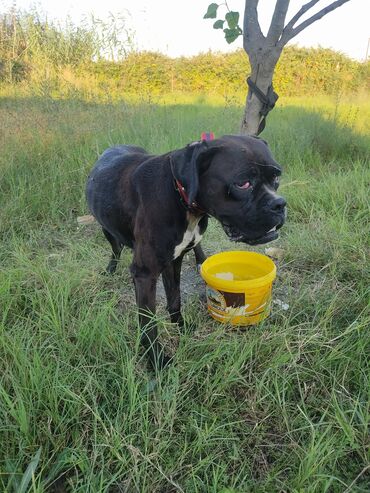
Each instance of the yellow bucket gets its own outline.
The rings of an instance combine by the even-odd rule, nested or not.
[[[256,324],[267,317],[270,313],[272,284],[276,276],[276,266],[270,258],[262,254],[244,251],[232,251],[216,254],[205,260],[201,267],[201,275],[206,283],[207,305],[210,315],[220,322],[243,326]]]

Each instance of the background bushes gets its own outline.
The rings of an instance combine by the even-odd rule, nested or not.
[[[77,26],[67,19],[63,25],[56,25],[34,11],[25,13],[13,10],[0,16],[0,83],[50,81],[55,89],[61,88],[67,79],[69,85],[87,89],[117,90],[123,93],[162,94],[171,92],[216,94],[225,97],[232,97],[246,90],[246,77],[250,71],[248,59],[242,48],[228,54],[208,52],[191,57],[171,58],[163,54],[150,52],[135,52],[132,48],[132,36],[125,26],[125,20],[113,18],[105,23],[96,19]],[[290,46],[284,50],[275,72],[274,85],[277,92],[286,96],[354,93],[370,90],[370,63],[361,63],[332,50],[320,48],[301,48]]]
[[[99,81],[115,80],[116,85],[126,91],[155,91],[165,93],[170,91],[215,93],[223,96],[239,93],[245,86],[246,77],[250,70],[249,62],[243,50],[238,50],[232,53],[205,53],[192,57],[171,58],[158,53],[133,53],[120,63],[105,62],[97,63],[89,63],[80,68],[80,74],[85,73],[97,77]],[[275,72],[274,85],[277,91],[287,96],[294,96],[302,94],[335,94],[339,92],[352,93],[369,89],[370,63],[364,64],[353,60],[337,52],[327,49],[299,48],[292,45],[284,51]]]

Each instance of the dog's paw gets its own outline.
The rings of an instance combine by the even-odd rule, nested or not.
[[[167,355],[162,352],[160,352],[160,353],[150,358],[150,362],[152,367],[154,371],[161,371],[163,370],[171,365],[173,361],[173,357],[171,357]]]
[[[164,354],[160,364],[161,365],[160,368],[161,370],[166,368],[172,364],[173,362],[173,357],[172,357],[165,355]]]
[[[195,322],[186,320],[188,321],[184,321],[184,322],[180,327],[180,332],[183,334],[190,334],[194,333],[197,328],[197,326]]]
[[[107,267],[105,271],[105,275],[112,275],[116,272],[117,266],[117,262],[113,260],[111,260],[107,266]]]
[[[180,315],[176,321],[176,322],[182,334],[187,334],[192,333],[194,332],[196,328],[196,324],[194,322],[187,320],[186,320]]]

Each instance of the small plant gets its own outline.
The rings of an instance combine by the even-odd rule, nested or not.
[[[213,25],[213,29],[222,29],[225,35],[225,39],[229,44],[235,41],[243,32],[239,25],[239,19],[240,15],[239,12],[231,11],[226,1],[220,4],[215,3],[211,3],[208,7],[206,14],[204,16],[205,19],[216,19],[218,12],[218,8],[221,6],[225,6],[227,11],[225,15],[224,19],[218,19]],[[225,21],[228,27],[224,27],[225,25]]]

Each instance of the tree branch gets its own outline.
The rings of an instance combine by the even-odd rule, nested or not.
[[[245,6],[243,26],[243,43],[245,51],[254,50],[254,48],[261,44],[265,39],[260,27],[258,19],[258,15],[257,8],[259,0],[245,0]]]
[[[301,17],[311,8],[319,2],[321,0],[312,0],[305,4],[301,7],[301,8],[292,18],[285,27],[283,31],[291,31],[296,23],[299,19]]]
[[[303,6],[297,14],[291,20],[283,31],[282,35],[279,42],[279,46],[283,46],[294,37],[307,27],[327,14],[332,11],[336,9],[350,0],[337,0],[331,4],[321,10],[308,19],[304,21],[294,29],[293,26],[302,15],[320,0],[310,0],[312,1]]]
[[[284,28],[285,20],[290,0],[277,0],[276,3],[269,30],[267,36],[267,40],[274,44],[276,44],[280,37],[282,33]]]

